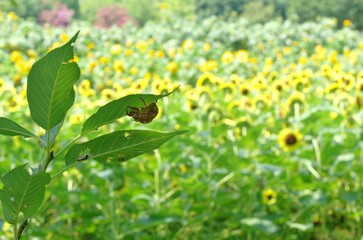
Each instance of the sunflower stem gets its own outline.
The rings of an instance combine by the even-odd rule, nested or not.
[[[295,121],[298,122],[300,121],[300,107],[298,103],[294,103],[294,109]]]
[[[316,138],[315,137],[312,141],[313,146],[315,154],[316,162],[317,162],[318,172],[320,175],[321,171],[321,154],[319,144]]]

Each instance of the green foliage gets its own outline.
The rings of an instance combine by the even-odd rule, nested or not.
[[[167,1],[160,1],[168,4],[168,8],[172,13],[174,15],[185,18],[191,18],[194,16],[195,8],[195,0],[165,0]],[[162,19],[164,14],[165,14],[162,10],[161,12],[160,10],[158,19]]]
[[[67,166],[75,163],[78,161],[83,161],[91,159],[94,159],[102,163],[120,163],[140,155],[158,148],[164,143],[177,135],[184,133],[183,131],[168,133],[163,133],[141,130],[127,130],[123,131],[118,131],[104,135],[92,140],[81,144],[76,144],[70,149],[65,157],[65,162]]]
[[[30,175],[25,165],[22,166],[18,166],[1,177],[1,182],[5,185],[0,191],[0,197],[3,207],[5,220],[12,224],[16,225],[20,222],[32,217],[36,212],[42,203],[44,198],[45,188],[50,181],[50,175],[44,171],[38,171]]]
[[[243,9],[243,5],[249,0],[227,0],[223,1],[217,0],[201,0],[199,1],[195,1],[196,6],[195,8],[196,14],[198,18],[205,18],[211,16],[222,16],[226,17],[230,16],[231,12],[242,13]]]
[[[26,18],[36,18],[40,12],[42,10],[45,8],[43,0],[29,0],[25,1],[18,1],[16,5],[12,4],[12,2],[10,1],[3,1],[9,3],[1,3],[5,5],[3,7],[9,11],[13,11],[18,15],[21,17]]]
[[[29,74],[28,79],[27,97],[28,99],[31,116],[36,123],[44,129],[48,131],[62,121],[65,117],[69,108],[73,105],[75,96],[73,86],[78,80],[80,76],[80,70],[77,63],[70,61],[74,58],[74,54],[72,44],[77,40],[78,32],[67,44],[50,52],[39,61],[34,64]]]
[[[310,1],[296,0],[290,2],[289,9],[290,18],[295,18],[294,14],[297,17],[299,22],[304,22],[310,20],[314,20],[318,17],[326,16],[330,14],[331,10],[328,10],[332,7],[334,8],[337,6],[336,3],[330,5],[331,1],[327,0],[317,1]],[[327,6],[331,6],[328,9]]]
[[[39,142],[39,146],[32,146],[40,149],[39,159],[42,159],[38,166],[32,169],[31,175],[26,165],[17,166],[1,177],[2,187],[0,191],[0,199],[2,203],[5,220],[14,226],[14,239],[19,240],[29,219],[33,217],[43,203],[46,187],[51,180],[51,175],[47,172],[49,164],[60,156],[63,151],[70,149],[65,157],[65,165],[53,178],[57,177],[69,168],[86,160],[94,159],[103,163],[119,163],[156,149],[175,136],[186,132],[180,131],[168,133],[162,133],[153,131],[139,130],[115,131],[75,145],[76,140],[101,126],[109,124],[127,115],[126,108],[143,111],[147,110],[146,106],[141,105],[140,101],[144,104],[156,101],[171,94],[156,95],[146,94],[130,95],[105,105],[85,122],[80,135],[74,138],[63,148],[55,154],[55,142],[66,119],[67,112],[74,103],[75,95],[74,86],[80,76],[80,70],[78,65],[74,60],[74,44],[78,36],[79,30],[66,44],[51,51],[39,60],[34,63],[29,73],[26,92],[31,117],[33,121],[46,131],[44,135],[39,137],[10,119],[0,116],[0,135],[12,136],[35,137]],[[157,115],[153,115],[149,122]],[[149,112],[142,112],[143,115]]]
[[[105,6],[108,6],[118,2],[120,1],[114,0],[97,0],[93,1],[85,0],[79,0],[80,10],[80,14],[82,19],[92,23],[94,22],[97,15],[97,10]]]
[[[362,162],[363,133],[362,90],[363,68],[362,33],[351,28],[339,29],[333,19],[320,19],[316,22],[298,23],[290,21],[272,21],[265,24],[253,24],[241,18],[209,18],[198,22],[175,18],[159,23],[150,23],[141,28],[133,26],[103,30],[84,27],[86,33],[77,39],[78,63],[82,70],[81,80],[76,86],[77,98],[74,106],[69,111],[54,145],[56,159],[51,162],[50,175],[62,176],[51,182],[52,192],[46,191],[46,199],[24,234],[40,238],[69,239],[242,239],[360,239],[363,233],[362,186],[363,167]],[[64,156],[72,146],[68,140],[80,132],[85,120],[96,112],[96,108],[131,93],[149,92],[158,95],[173,91],[178,84],[182,86],[170,96],[159,99],[160,115],[148,125],[153,131],[190,128],[189,136],[183,135],[158,150],[121,164],[86,161],[87,147],[80,156],[80,162],[63,174]],[[24,20],[11,22],[7,19],[3,23],[1,42],[0,54],[4,60],[0,69],[4,89],[0,95],[0,112],[38,135],[42,135],[30,121],[26,121],[27,105],[20,99],[21,106],[14,108],[12,98],[14,94],[21,96],[26,87],[26,78],[22,78],[13,89],[13,73],[18,72],[27,61],[31,61],[27,54],[28,49],[46,52],[48,46],[62,38],[64,29],[49,29]],[[38,164],[38,151],[32,148],[32,138],[3,138],[0,144],[0,168],[3,173],[26,159]],[[117,124],[109,124],[78,138],[76,146],[107,134],[142,127],[128,116],[116,120]],[[296,127],[302,135],[301,144],[294,150],[285,152],[279,144],[279,131],[286,127]],[[10,60],[15,49],[21,53],[22,59],[15,62]],[[173,61],[179,70],[172,75],[166,66]],[[4,224],[0,236],[7,240],[8,224]],[[123,62],[122,70],[114,70],[114,63]],[[69,27],[71,32],[80,28],[78,23]],[[136,99],[137,107],[143,106],[142,100]],[[58,133],[54,127],[51,135]]]
[[[29,131],[22,127],[18,124],[11,120],[3,117],[0,117],[0,133],[1,135],[14,136],[33,137],[35,137],[35,135]]]
[[[332,17],[337,18],[341,26],[345,19],[348,19],[354,23],[357,28],[363,29],[363,6],[361,0],[354,0],[350,1],[342,0],[334,1],[334,3],[328,0],[316,1],[310,1],[297,0],[293,1],[290,1],[287,6],[288,6],[290,18],[297,17],[300,22],[304,22],[310,20],[316,20],[317,17]]]
[[[250,22],[255,23],[265,23],[277,17],[277,15],[273,4],[267,4],[262,0],[259,0],[255,1],[251,1],[247,3],[243,6],[243,12],[240,17],[243,17],[249,20]]]
[[[141,94],[137,94],[129,95],[119,99],[110,102],[103,106],[99,108],[97,112],[88,118],[83,125],[82,130],[82,134],[84,134],[97,129],[102,126],[115,121],[118,119],[127,115],[127,107],[132,106],[139,108],[144,107],[144,104],[148,105],[153,102],[155,102],[160,99],[167,96],[173,92],[163,95]],[[112,111],[115,109],[119,109],[119,111]]]
[[[122,6],[123,6],[127,9],[130,16],[134,18],[137,22],[141,26],[145,25],[147,21],[151,21],[157,19],[158,15],[159,8],[158,1],[154,0],[126,0],[122,1]]]

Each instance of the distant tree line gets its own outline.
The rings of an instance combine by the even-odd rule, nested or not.
[[[295,0],[222,0],[194,0],[195,6],[195,13],[197,17],[204,18],[213,15],[227,17],[227,18],[234,14],[240,15],[250,19],[254,22],[266,22],[277,17],[287,20],[287,19],[302,22],[313,20],[319,17],[332,17],[337,19],[340,26],[343,24],[344,20],[350,20],[358,29],[363,29],[363,0],[321,0],[317,1]]]
[[[165,13],[160,6],[164,4],[174,16],[178,16],[197,19],[201,19],[212,16],[216,16],[224,18],[237,17],[243,17],[248,19],[253,23],[263,23],[278,18],[285,20],[291,20],[297,22],[313,21],[320,17],[329,17],[336,18],[339,26],[350,21],[353,27],[363,30],[363,0],[321,0],[317,1],[297,0],[94,0],[90,1],[86,0],[28,0],[26,1],[14,0],[17,4],[10,4],[10,1],[0,1],[0,7],[6,10],[11,10],[16,12],[20,16],[25,18],[30,17],[34,17],[41,20],[50,21],[55,21],[66,16],[70,19],[60,19],[65,22],[75,19],[82,19],[94,23],[115,20],[116,24],[121,22],[122,24],[130,19],[142,26],[148,21],[153,20],[159,20],[165,18]],[[101,9],[113,5],[115,12],[110,11],[111,8]],[[122,17],[122,21],[117,19]],[[105,20],[105,14],[108,18]]]

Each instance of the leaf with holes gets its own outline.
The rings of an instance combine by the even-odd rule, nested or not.
[[[70,165],[78,161],[82,161],[90,159],[94,159],[100,162],[122,162],[158,148],[166,142],[175,136],[185,133],[187,131],[180,131],[168,133],[164,133],[144,130],[128,130],[124,131],[118,131],[104,135],[84,143],[73,145],[67,153],[65,157],[66,165]]]
[[[50,181],[50,175],[43,171],[41,171],[31,175],[27,170],[26,165],[22,165],[15,168],[2,177],[1,180],[4,185],[0,192],[0,199],[2,203],[5,220],[11,224],[16,224],[25,220],[33,216],[36,212],[42,203],[44,198],[45,187]]]
[[[34,134],[22,127],[20,125],[13,121],[9,119],[2,117],[0,117],[0,134],[10,136],[22,136],[26,138],[29,137],[36,137],[35,134]]]
[[[126,111],[127,107],[138,107],[136,108],[144,107],[144,100],[147,105],[169,95],[174,92],[177,88],[171,92],[166,94],[161,95],[145,94],[135,94],[126,96],[116,100],[110,102],[103,106],[99,108],[97,112],[87,119],[83,125],[82,131],[82,135],[83,135],[91,131],[96,130],[100,127],[111,123],[122,117],[126,116]]]
[[[73,86],[80,76],[80,70],[76,62],[72,61],[74,57],[74,53],[72,44],[75,42],[79,32],[77,32],[68,43],[51,51],[33,65],[28,76],[27,95],[31,116],[36,123],[44,129],[48,131],[62,121],[65,117],[67,112],[74,102],[75,94]]]

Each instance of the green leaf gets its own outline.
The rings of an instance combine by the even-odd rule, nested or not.
[[[68,43],[58,48],[54,49],[34,64],[31,69],[28,78],[27,95],[31,116],[36,123],[44,129],[48,131],[62,121],[65,117],[67,112],[74,102],[75,94],[73,87],[74,83],[80,78],[80,70],[77,63],[71,61],[74,57],[74,53],[72,43],[75,42],[79,32],[77,32]]]
[[[10,3],[14,6],[18,6],[17,2],[14,0],[10,0]]]
[[[50,147],[52,147],[55,141],[56,136],[57,137],[64,122],[65,121],[62,121],[54,127],[49,130],[49,134],[47,131],[41,138],[42,139],[41,146],[42,147],[47,147],[46,144],[49,140],[49,143]],[[49,139],[48,138],[49,136]]]
[[[291,228],[302,231],[304,231],[304,232],[309,230],[312,229],[313,226],[312,223],[303,224],[299,223],[292,222],[288,221],[286,224]]]
[[[255,218],[245,218],[241,220],[241,224],[248,226],[254,229],[267,234],[272,234],[278,231],[279,227],[273,222],[269,220],[265,219]]]
[[[171,92],[163,95],[143,94],[135,94],[126,96],[116,100],[110,102],[103,106],[99,108],[97,112],[88,118],[83,125],[81,133],[82,135],[94,130],[96,130],[100,127],[111,123],[122,117],[126,116],[126,108],[129,107],[138,107],[136,108],[144,107],[144,104],[142,100],[144,100],[147,105],[169,95],[174,92],[177,88]]]
[[[49,174],[43,171],[38,172],[32,175],[31,176],[26,168],[26,165],[22,165],[17,167],[9,172],[0,179],[4,185],[0,192],[0,199],[2,203],[4,214],[5,220],[11,224],[16,224],[29,218],[33,216],[42,203],[44,198],[45,186],[49,183],[51,178]]]
[[[0,117],[0,134],[10,136],[24,136],[25,138],[30,137],[37,137],[34,134],[22,127],[20,125],[13,121],[9,119],[2,117]]]
[[[122,162],[158,148],[166,142],[175,136],[187,132],[185,131],[180,131],[168,133],[164,133],[142,130],[127,130],[123,131],[118,131],[104,135],[84,143],[73,145],[67,153],[65,157],[66,166],[76,162],[90,159],[94,159],[100,162]]]

